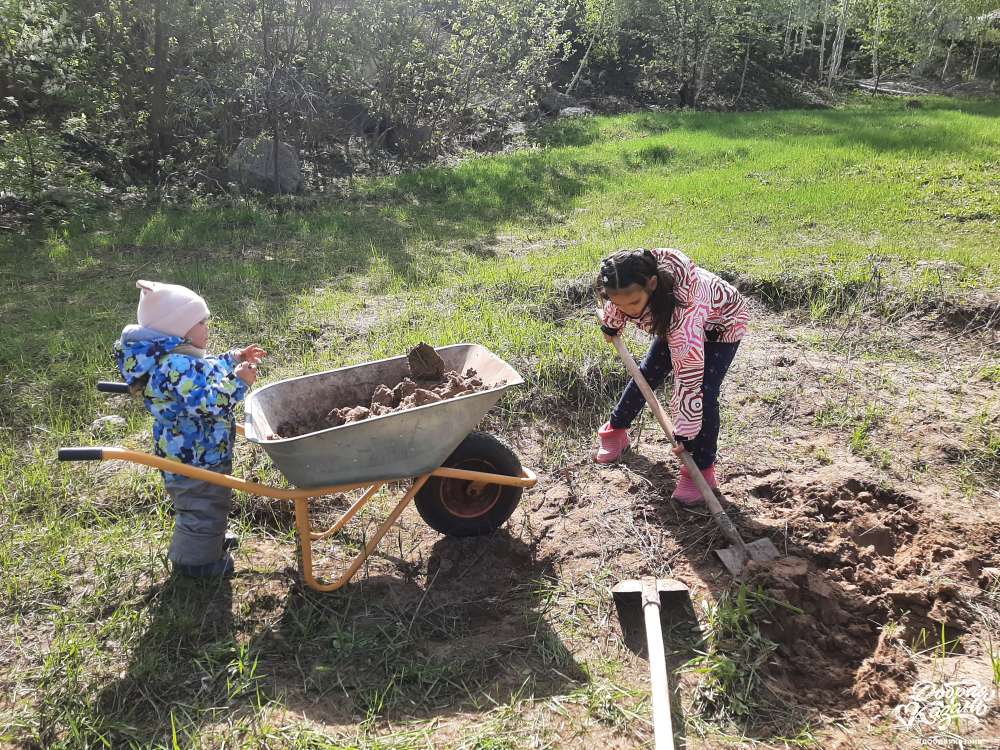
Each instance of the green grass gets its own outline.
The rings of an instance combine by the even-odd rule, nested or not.
[[[704,633],[704,643],[699,654],[688,662],[685,668],[698,675],[699,681],[695,696],[695,703],[698,713],[721,717],[725,720],[745,719],[766,707],[767,701],[760,674],[778,646],[762,634],[757,624],[770,602],[761,592],[757,592],[741,584],[733,595],[726,594],[714,603],[706,603],[700,620]]]
[[[991,403],[988,407],[978,414],[970,421],[964,441],[964,447],[956,457],[960,466],[960,470],[967,493],[972,495],[980,485],[996,486],[1000,479],[1000,428],[997,424],[995,403]]]
[[[771,598],[759,588],[753,589],[740,582],[714,602],[704,602],[699,619],[703,639],[695,654],[682,668],[698,678],[693,691],[692,708],[689,724],[694,733],[739,746],[755,746],[755,741],[744,733],[729,735],[729,730],[739,732],[745,728],[770,726],[769,744],[793,747],[815,747],[819,745],[810,724],[811,718],[790,710],[785,700],[771,692],[763,677],[778,645],[762,633],[758,623],[770,621],[769,612],[782,606],[797,615],[803,611],[788,603]]]
[[[430,632],[462,638],[462,623],[422,618],[408,633],[382,625],[352,630],[343,619],[358,603],[336,597],[295,599],[269,609],[256,600],[229,602],[223,593],[158,587],[166,571],[163,553],[171,524],[155,474],[54,462],[58,446],[109,443],[146,448],[148,421],[139,404],[96,394],[93,381],[115,376],[109,345],[134,315],[137,278],[168,280],[198,288],[212,307],[214,348],[258,341],[272,353],[262,381],[400,353],[416,343],[480,342],[516,364],[529,382],[493,413],[495,427],[528,423],[541,413],[570,431],[595,426],[625,378],[589,317],[585,284],[600,257],[621,246],[679,246],[706,267],[734,276],[775,304],[797,304],[822,317],[866,303],[905,306],[953,300],[996,287],[1000,272],[995,236],[1000,213],[1000,103],[935,99],[917,111],[886,101],[841,109],[743,114],[659,113],[558,122],[536,134],[537,148],[508,156],[476,158],[457,166],[362,182],[350,200],[281,199],[80,217],[70,224],[0,241],[0,628],[19,639],[15,662],[0,669],[0,742],[60,747],[211,745],[224,736],[232,747],[428,747],[434,705],[490,710],[497,734],[453,742],[458,747],[518,747],[524,736],[487,695],[492,664],[476,657],[467,662],[424,662],[408,657]],[[282,713],[291,696],[340,690],[337,676],[357,675],[355,732],[328,737]],[[574,661],[564,639],[606,617],[581,593],[562,594],[569,612],[563,632],[530,625],[526,665],[553,675]],[[627,719],[614,681],[601,677],[563,690],[598,722],[616,727]],[[242,497],[236,522],[250,539],[291,541],[287,516]],[[93,437],[88,424],[105,413],[121,413],[129,422],[121,436]],[[237,471],[263,481],[280,480],[264,460],[243,453]],[[258,657],[268,648],[305,671],[295,682]],[[996,471],[995,433],[985,423],[978,467]],[[863,453],[874,422],[861,418],[847,438]],[[543,587],[527,587],[515,604],[537,614]],[[295,648],[266,641],[273,628],[302,634]],[[231,604],[237,609],[223,627],[203,614]],[[261,620],[260,611],[280,612],[280,624]],[[996,364],[987,364],[981,377],[996,381]],[[520,706],[511,692],[499,705]],[[554,438],[552,452],[572,450]]]
[[[842,404],[839,400],[823,403],[812,419],[817,426],[840,429],[846,431],[846,444],[852,453],[868,460],[874,465],[883,469],[888,468],[891,462],[891,453],[885,447],[880,447],[872,435],[887,418],[883,407],[874,403],[861,404],[853,403]]]

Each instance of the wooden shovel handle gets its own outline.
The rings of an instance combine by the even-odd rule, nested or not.
[[[647,643],[653,717],[655,750],[674,750],[672,721],[669,697],[669,689],[660,615],[660,600],[655,579],[644,579],[642,583],[642,604]]]
[[[694,461],[689,451],[685,449],[680,453],[680,458],[690,474],[718,525],[727,539],[745,553],[745,544],[731,521],[725,513],[713,491]],[[620,336],[613,336],[612,342],[627,371],[642,393],[664,432],[675,447],[680,446],[674,435],[674,429],[671,421],[643,375],[637,364]]]

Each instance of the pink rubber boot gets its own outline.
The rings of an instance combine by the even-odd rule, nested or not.
[[[683,506],[696,506],[704,504],[703,498],[686,466],[682,465],[678,482],[671,498]],[[703,476],[711,488],[717,488],[714,465],[702,471]]]
[[[626,428],[616,429],[611,427],[610,422],[603,425],[598,431],[599,447],[593,459],[598,463],[604,464],[616,462],[628,446],[629,442]]]

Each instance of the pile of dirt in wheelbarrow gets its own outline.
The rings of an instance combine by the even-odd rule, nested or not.
[[[770,674],[778,686],[816,706],[850,695],[857,706],[891,706],[898,702],[914,680],[916,669],[911,653],[936,646],[953,653],[962,651],[975,621],[969,605],[981,595],[982,573],[992,562],[996,533],[958,535],[938,519],[927,516],[917,498],[852,478],[833,485],[822,482],[797,483],[780,480],[762,482],[750,492],[767,501],[796,533],[789,539],[789,558],[747,565],[747,578],[752,586],[761,588],[772,604],[760,629],[778,645]]]
[[[380,384],[376,389],[369,403],[334,408],[329,410],[319,410],[315,416],[280,424],[272,439],[288,438],[364,420],[370,418],[403,411],[495,387],[485,385],[474,368],[470,368],[463,374],[454,370],[446,371],[444,362],[431,346],[421,343],[407,354],[410,376],[395,384]]]

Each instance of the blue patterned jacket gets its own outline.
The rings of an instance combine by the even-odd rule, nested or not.
[[[246,397],[249,387],[234,374],[238,356],[234,350],[221,356],[200,358],[172,351],[185,341],[181,338],[131,324],[126,327],[115,345],[115,356],[119,371],[129,385],[141,385],[145,377],[142,394],[146,408],[154,416],[153,437],[155,454],[201,468],[210,468],[231,462],[235,428],[234,407]],[[165,473],[168,479],[178,478],[177,474]]]

